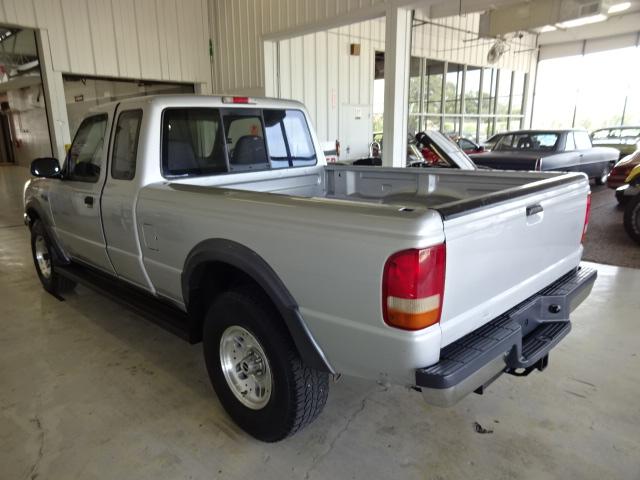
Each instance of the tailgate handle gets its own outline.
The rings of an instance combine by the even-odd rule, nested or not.
[[[532,216],[539,213],[543,212],[543,207],[539,204],[534,204],[536,205],[531,205],[526,207],[526,215],[528,216]]]

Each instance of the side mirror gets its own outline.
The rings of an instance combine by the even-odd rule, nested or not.
[[[54,158],[50,157],[41,157],[36,159],[32,161],[31,166],[31,174],[36,177],[55,178],[59,178],[61,175],[61,169],[58,160]]]

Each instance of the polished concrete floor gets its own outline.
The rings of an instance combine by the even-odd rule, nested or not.
[[[345,377],[332,385],[328,403],[320,419],[298,435],[277,444],[262,444],[247,436],[227,418],[208,382],[199,345],[192,346],[114,303],[81,287],[62,302],[42,291],[31,264],[27,230],[20,225],[18,198],[20,172],[0,170],[0,307],[0,479],[251,479],[558,479],[640,479],[640,270],[598,265],[599,277],[591,297],[574,313],[574,329],[552,354],[548,370],[522,378],[503,376],[483,396],[473,395],[448,410],[425,405],[418,393],[399,387],[385,387],[363,380]]]

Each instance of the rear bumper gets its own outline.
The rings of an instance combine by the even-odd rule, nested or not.
[[[420,388],[426,401],[434,405],[451,406],[473,391],[481,390],[503,373],[509,373],[521,376],[529,373],[536,368],[542,370],[547,365],[549,351],[553,348],[569,333],[571,326],[569,315],[590,293],[597,276],[597,270],[585,267],[578,267],[539,292],[480,328],[446,347],[441,351],[440,360],[437,364],[416,370],[415,376],[416,386]]]

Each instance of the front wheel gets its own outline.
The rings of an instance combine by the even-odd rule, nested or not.
[[[624,227],[629,236],[635,241],[640,244],[640,194],[638,194],[629,200],[625,208],[624,215]]]
[[[253,287],[243,287],[222,293],[213,303],[206,316],[203,332],[204,357],[209,376],[222,405],[235,422],[249,434],[262,441],[275,442],[293,434],[313,421],[322,411],[328,397],[328,374],[308,367],[302,362],[278,313],[264,295]]]
[[[36,220],[31,227],[31,241],[32,255],[37,274],[45,290],[55,295],[71,291],[76,285],[76,283],[58,274],[54,260],[55,254],[50,240],[40,220]]]

